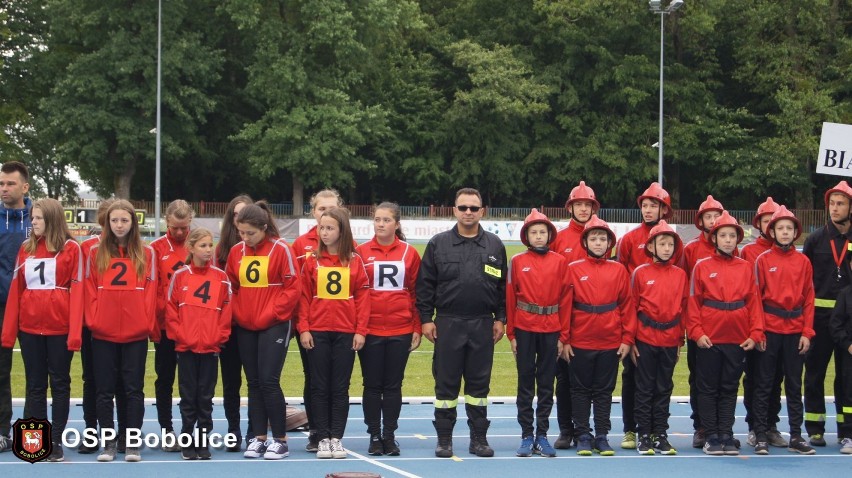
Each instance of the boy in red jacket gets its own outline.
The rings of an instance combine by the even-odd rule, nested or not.
[[[567,341],[571,296],[567,282],[568,264],[564,257],[548,249],[556,234],[556,229],[546,216],[533,209],[526,219],[520,233],[522,243],[527,246],[528,250],[514,256],[510,263],[506,292],[507,332],[515,356],[518,373],[517,403],[519,423],[522,429],[522,440],[516,456],[530,456],[534,453],[549,457],[556,456],[555,451],[548,441],[549,418],[553,402],[553,385],[558,357]],[[536,411],[536,428],[534,431],[532,401],[536,384],[538,400]]]
[[[636,313],[629,287],[629,279],[626,269],[619,263],[607,260],[616,240],[615,235],[606,223],[593,215],[586,225],[582,240],[582,245],[589,257],[570,263],[569,268],[569,278],[572,289],[573,301],[569,327],[568,341],[563,350],[563,359],[570,361],[572,405],[578,456],[590,456],[593,450],[604,456],[610,456],[615,454],[608,442],[607,435],[611,427],[610,416],[612,394],[616,381],[619,361],[626,357],[633,343],[636,327]],[[591,434],[589,420],[592,402],[594,406],[595,438]]]
[[[803,454],[816,453],[801,436],[803,417],[802,390],[802,375],[805,355],[815,334],[813,329],[814,311],[814,288],[812,280],[813,271],[809,259],[795,249],[795,240],[801,235],[801,226],[797,218],[782,205],[771,217],[766,229],[775,242],[772,248],[757,257],[755,269],[764,309],[766,339],[755,359],[755,391],[753,406],[756,439],[755,454],[768,454],[770,441],[767,435],[771,428],[769,407],[781,398],[773,393],[778,375],[783,373],[791,437],[788,450]]]
[[[678,451],[667,441],[669,406],[673,385],[673,373],[683,341],[685,327],[683,317],[688,297],[688,283],[685,272],[674,264],[674,259],[683,247],[680,238],[665,221],[661,221],[650,230],[644,252],[654,263],[641,265],[635,269],[631,277],[631,288],[637,308],[637,330],[635,344],[631,352],[631,358],[636,367],[635,377],[636,383],[635,412],[638,425],[639,439],[636,447],[639,454],[652,456],[656,450],[665,455],[675,455]]]
[[[735,219],[724,210],[710,231],[710,238],[716,248],[716,255],[700,260],[695,266],[691,279],[687,326],[688,337],[697,344],[695,371],[695,382],[701,423],[706,431],[706,440],[702,450],[709,455],[739,455],[739,447],[733,437],[734,414],[745,352],[752,349],[763,340],[763,314],[752,268],[748,262],[733,255],[743,237],[743,231]]]

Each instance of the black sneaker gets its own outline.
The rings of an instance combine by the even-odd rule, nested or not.
[[[554,443],[554,449],[570,449],[573,444],[573,432],[565,432],[560,434],[557,439]]]
[[[814,434],[810,435],[810,445],[813,446],[825,447],[826,445],[826,441],[823,434]]]
[[[769,444],[764,437],[759,437],[756,442],[754,450],[755,454],[760,455],[769,455]]]
[[[693,448],[703,448],[705,444],[706,440],[705,433],[705,429],[700,428],[695,431],[693,437],[692,444]]]
[[[61,443],[57,442],[52,442],[52,450],[47,459],[48,462],[60,462],[64,461],[64,454],[63,449]]]
[[[708,455],[717,456],[724,455],[724,451],[723,446],[718,437],[712,435],[705,440],[703,447],[703,452]]]
[[[654,448],[659,451],[661,455],[677,455],[677,450],[668,442],[666,434],[654,435],[653,446]]]
[[[382,441],[385,455],[392,456],[400,456],[400,449],[398,443],[393,435],[386,435]]]
[[[372,456],[380,456],[385,453],[384,446],[382,438],[379,434],[371,434],[369,446],[368,450],[368,454]]]
[[[242,438],[243,437],[237,436],[233,446],[230,446],[226,447],[226,451],[231,453],[238,452],[242,451]]]
[[[98,452],[100,448],[97,442],[92,446],[87,446],[84,441],[81,440],[80,444],[77,448],[77,452],[80,454],[92,454]]]
[[[200,446],[195,449],[198,459],[203,460],[210,460],[211,458],[211,453],[208,447],[206,446]]]
[[[116,442],[116,449],[118,453],[126,453],[126,433],[124,432],[120,432],[118,438]]]
[[[725,455],[739,455],[740,453],[739,449],[740,445],[739,441],[730,436],[723,435],[721,442],[723,447],[723,451]]]
[[[807,443],[801,436],[792,436],[789,442],[788,451],[795,452],[801,454],[808,455],[812,455],[816,453],[814,449],[810,446]]]
[[[320,439],[319,440],[315,431],[309,431],[308,442],[305,448],[305,452],[317,453]]]
[[[643,455],[654,455],[655,453],[651,439],[650,435],[646,434],[643,434],[639,436],[638,440],[635,445],[638,454]]]
[[[194,460],[198,459],[198,455],[196,449],[192,446],[187,447],[181,447],[181,456],[183,460]]]

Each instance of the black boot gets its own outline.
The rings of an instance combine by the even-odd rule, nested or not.
[[[437,432],[438,442],[435,452],[436,457],[445,458],[450,458],[454,455],[452,441],[452,434],[456,420],[442,419],[435,419],[433,423]]]
[[[470,428],[470,440],[469,453],[474,454],[479,457],[491,457],[494,455],[494,451],[489,445],[486,437],[487,431],[490,425],[490,421],[483,418],[477,418],[475,419],[469,419],[468,424]]]

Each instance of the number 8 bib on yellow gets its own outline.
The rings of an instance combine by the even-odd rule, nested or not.
[[[269,256],[244,256],[240,264],[240,270],[239,275],[241,287],[253,288],[268,287],[269,282],[268,280]]]
[[[321,299],[342,300],[348,300],[350,292],[350,269],[347,267],[318,267],[317,288],[317,297]]]

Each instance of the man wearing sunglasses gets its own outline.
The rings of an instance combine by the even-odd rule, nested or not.
[[[453,458],[452,435],[457,416],[457,406],[462,377],[465,383],[465,406],[470,432],[469,453],[482,457],[492,457],[494,452],[487,442],[486,435],[490,423],[487,417],[487,396],[489,392],[494,346],[503,336],[506,319],[505,294],[507,271],[506,252],[501,240],[495,235],[484,230],[480,225],[484,210],[480,193],[476,189],[464,188],[456,193],[454,213],[458,222],[452,229],[435,235],[429,242],[424,253],[416,287],[416,305],[421,319],[423,336],[434,343],[433,374],[435,381],[435,426],[438,437],[436,457]]]

